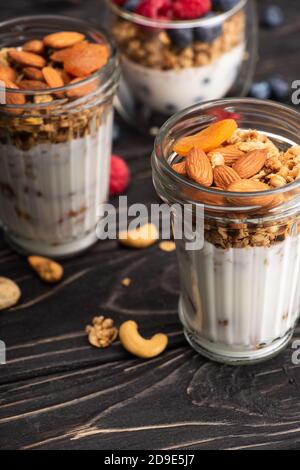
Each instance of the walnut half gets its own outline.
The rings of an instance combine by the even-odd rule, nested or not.
[[[88,336],[89,343],[93,346],[99,348],[105,348],[110,346],[114,342],[118,335],[118,328],[114,327],[114,323],[112,319],[106,318],[103,315],[98,317],[94,317],[92,321],[92,325],[88,325],[86,328],[86,332]]]

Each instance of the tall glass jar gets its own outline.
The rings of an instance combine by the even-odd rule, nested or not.
[[[120,7],[112,0],[107,1],[112,14],[112,32],[120,49],[123,80],[120,88],[118,110],[137,126],[146,128],[164,121],[165,117],[194,104],[227,96],[242,96],[246,94],[253,75],[256,58],[257,23],[254,1],[250,0],[238,0],[229,11],[212,13],[199,19],[163,21],[144,17]]]
[[[251,363],[272,357],[285,347],[291,338],[299,316],[300,302],[300,180],[269,191],[245,193],[231,192],[201,186],[178,174],[169,165],[178,158],[172,149],[177,139],[197,132],[216,120],[220,112],[236,118],[241,129],[255,129],[269,137],[283,152],[293,144],[300,145],[300,116],[295,110],[269,101],[260,101],[252,99],[229,99],[195,106],[175,115],[162,127],[156,141],[152,160],[154,185],[161,198],[169,204],[192,204],[193,210],[200,206],[204,208],[203,248],[190,251],[186,249],[186,239],[176,240],[181,286],[181,295],[179,305],[179,313],[187,339],[194,348],[205,356],[217,361],[233,364]]]
[[[110,57],[106,65],[97,72],[82,80],[71,83],[59,88],[48,88],[36,90],[18,90],[1,87],[2,103],[0,107],[0,220],[8,240],[14,247],[23,252],[58,257],[73,255],[87,248],[97,240],[96,227],[99,217],[101,204],[107,200],[109,184],[113,114],[112,102],[116,92],[119,79],[119,65],[115,46],[102,32],[79,20],[56,16],[36,16],[15,19],[0,24],[0,46],[2,53],[7,48],[17,48],[29,40],[42,38],[52,33],[60,31],[74,31],[84,34],[86,39],[93,43],[108,45]],[[9,97],[25,96],[25,104],[13,104]]]

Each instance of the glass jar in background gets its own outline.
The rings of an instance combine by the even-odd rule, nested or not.
[[[113,0],[107,0],[112,13],[112,31],[121,53],[122,73],[123,77],[118,98],[118,110],[125,118],[143,130],[162,124],[165,117],[194,104],[228,96],[244,96],[247,92],[253,76],[256,57],[257,23],[254,3],[250,0],[240,0],[231,10],[221,13],[211,13],[200,19],[163,21],[144,17],[125,10],[117,5]]]
[[[292,109],[272,102],[244,98],[223,100],[195,106],[172,117],[162,128],[157,138],[152,160],[154,184],[159,195],[166,203],[192,204],[193,210],[204,205],[204,245],[202,249],[190,251],[186,249],[186,239],[176,241],[181,285],[181,295],[179,305],[179,313],[188,342],[201,354],[216,361],[233,364],[248,364],[268,359],[283,349],[292,337],[299,316],[300,302],[300,180],[273,190],[248,193],[230,192],[201,186],[176,173],[169,165],[178,158],[172,149],[175,141],[180,138],[197,132],[217,120],[216,116],[221,112],[236,117],[240,129],[255,129],[269,137],[282,152],[293,144],[300,145],[300,122],[299,113]]]
[[[6,101],[0,107],[0,221],[4,228],[7,240],[16,248],[22,252],[57,257],[71,256],[84,250],[96,242],[96,226],[99,220],[101,204],[107,200],[109,188],[113,115],[113,99],[116,93],[119,77],[119,65],[115,47],[105,35],[84,22],[70,18],[51,16],[36,16],[16,19],[0,24],[0,47],[3,52],[0,59],[5,61],[5,48],[18,47],[30,40],[42,38],[46,35],[60,31],[75,31],[83,34],[90,42],[109,46],[110,55],[107,64],[97,72],[87,78],[55,89],[25,90],[6,90]],[[10,96],[25,96],[26,104],[11,104]]]

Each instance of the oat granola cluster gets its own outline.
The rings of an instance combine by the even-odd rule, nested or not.
[[[228,197],[209,194],[188,190],[187,196],[194,198],[208,205],[222,206],[255,207],[250,210],[252,215],[267,213],[281,204],[288,201],[289,195],[275,194],[269,195],[266,191],[284,186],[293,182],[300,178],[300,146],[295,145],[283,150],[264,134],[256,130],[244,130],[237,128],[236,122],[230,118],[215,123],[197,134],[179,139],[174,146],[175,152],[183,158],[171,167],[181,175],[203,186],[230,192]],[[266,247],[283,240],[295,232],[295,226],[294,221],[285,219],[280,222],[257,225],[247,221],[247,213],[240,211],[236,218],[241,219],[241,223],[227,223],[223,226],[207,216],[205,227],[205,239],[220,248],[242,248],[252,246],[262,246]],[[244,197],[240,195],[245,192],[254,194]],[[236,197],[232,196],[234,192],[238,193]]]
[[[129,59],[137,63],[146,67],[162,70],[180,69],[184,68],[204,66],[213,62],[225,53],[231,50],[242,42],[245,34],[245,14],[241,12],[234,15],[223,24],[220,36],[210,42],[206,42],[195,39],[191,44],[186,47],[180,47],[173,37],[171,30],[151,30],[125,20],[117,18],[113,27],[113,33],[123,55]]]

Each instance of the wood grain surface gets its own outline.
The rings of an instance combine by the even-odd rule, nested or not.
[[[262,365],[234,368],[209,362],[194,352],[185,342],[177,315],[177,308],[179,287],[175,253],[163,253],[156,245],[145,251],[134,251],[119,247],[115,241],[100,242],[85,255],[64,263],[66,273],[63,283],[51,288],[42,284],[28,268],[26,260],[12,251],[1,238],[0,245],[0,274],[17,280],[23,292],[22,302],[10,311],[0,313],[0,338],[6,342],[8,363],[0,368],[0,449],[268,449],[300,449],[300,367],[291,364],[292,348],[288,349],[278,357]],[[137,319],[144,335],[150,335],[158,330],[166,332],[170,339],[170,346],[162,356],[148,361],[138,360],[127,354],[117,341],[110,349],[100,351],[88,346],[84,329],[94,315],[103,314],[113,317],[118,324],[127,319]],[[300,79],[300,67],[298,57],[300,27],[299,0],[281,1],[287,17],[285,25],[276,31],[262,31],[257,77],[261,79],[279,72],[289,80]],[[115,151],[126,158],[132,171],[133,181],[128,193],[130,202],[142,201],[148,204],[158,201],[151,182],[150,156],[153,141],[124,126],[122,138],[115,147]],[[103,22],[104,3],[99,0],[32,0],[27,2],[11,0],[1,7],[1,20],[22,14],[58,12]],[[132,285],[126,289],[119,284],[124,277],[132,277]],[[300,329],[296,330],[295,339],[300,337]],[[259,0],[260,8],[268,2]]]

